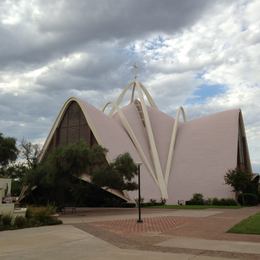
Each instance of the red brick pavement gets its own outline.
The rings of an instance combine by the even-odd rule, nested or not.
[[[127,234],[142,233],[151,232],[162,233],[173,230],[181,226],[186,222],[185,218],[178,218],[170,216],[161,216],[159,217],[151,217],[143,218],[143,223],[141,224],[136,222],[136,219],[127,219],[107,221],[98,222],[94,222],[90,223],[90,225],[111,231],[116,233]]]

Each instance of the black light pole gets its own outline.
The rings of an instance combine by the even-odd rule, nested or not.
[[[143,220],[141,218],[141,191],[140,184],[141,186],[140,179],[140,169],[141,163],[137,163],[137,167],[138,181],[138,218],[137,223],[143,223]]]

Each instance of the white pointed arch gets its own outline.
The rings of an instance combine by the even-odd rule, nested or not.
[[[137,150],[144,163],[150,174],[159,188],[161,193],[162,198],[168,199],[167,188],[162,169],[161,163],[159,157],[151,124],[144,98],[144,94],[150,106],[158,109],[153,99],[145,87],[138,81],[134,81],[125,87],[117,99],[112,104],[112,108],[109,114],[111,117],[116,111],[122,124],[125,130],[128,134]],[[150,149],[150,154],[152,158],[153,164],[151,166],[143,150],[141,145],[136,136],[132,128],[124,114],[120,108],[121,103],[128,90],[132,90],[131,100],[130,103],[134,103],[135,90],[137,92],[143,113],[144,117],[145,130],[147,135]],[[107,103],[104,108],[105,109],[109,104]]]
[[[163,175],[162,169],[160,161],[159,156],[155,142],[154,134],[153,133],[151,124],[146,105],[145,104],[143,94],[141,90],[141,86],[138,81],[136,83],[138,92],[142,109],[144,117],[146,133],[147,133],[149,143],[154,164],[155,172],[158,180],[162,198],[167,199],[168,199],[168,196],[167,189]]]
[[[132,141],[138,152],[143,161],[143,162],[148,170],[148,171],[153,178],[156,184],[159,185],[158,180],[153,168],[150,164],[142,148],[142,147],[135,134],[129,123],[122,110],[117,107],[119,106],[115,106],[117,112],[119,116],[121,122]]]
[[[108,102],[103,106],[102,111],[103,112],[105,112],[108,107],[109,109],[109,106],[113,106],[113,102],[110,101]]]
[[[71,97],[65,102],[56,119],[48,136],[44,144],[40,155],[38,159],[40,161],[42,160],[49,146],[54,134],[60,123],[63,117],[69,106],[72,102],[76,102],[77,104],[80,108],[82,112],[83,113],[87,123],[89,126],[94,136],[99,144],[104,147],[96,129],[91,119],[83,105],[83,102],[80,100],[74,97]],[[107,156],[107,160],[110,161],[108,157]]]
[[[152,97],[143,84],[135,80],[125,87],[118,97],[113,103],[109,102],[104,106],[103,111],[105,111],[108,106],[112,104],[112,108],[109,113],[111,117],[116,111],[125,130],[128,134],[147,168],[160,190],[162,197],[166,199],[168,198],[168,193],[167,189],[170,172],[171,172],[174,153],[174,149],[176,141],[177,136],[177,132],[179,124],[179,119],[181,115],[185,123],[186,121],[186,115],[182,106],[177,111],[175,122],[174,122],[171,135],[170,140],[167,159],[166,164],[165,172],[163,172],[161,162],[159,156],[152,127],[144,97],[146,97],[148,104],[152,107],[158,109]],[[124,114],[120,108],[120,104],[121,104],[126,94],[126,92],[132,90],[131,98],[130,103],[134,103],[135,93],[136,91],[140,102],[143,115],[146,134],[148,141],[150,149],[150,154],[152,158],[153,165],[150,165],[149,161],[148,161],[140,143],[137,138],[132,128]]]
[[[39,157],[37,160],[42,161],[46,153],[52,139],[59,125],[71,103],[74,102],[79,106],[84,116],[87,123],[97,142],[97,143],[103,147],[106,147],[103,143],[89,114],[85,106],[85,103],[79,99],[74,97],[70,97],[64,104],[57,117],[47,138],[45,142]],[[110,188],[105,187],[101,187],[102,189],[115,195],[115,196],[119,197],[124,200],[130,202],[131,200],[126,192],[121,192],[117,190]],[[87,174],[83,174],[79,177],[83,180],[89,183],[91,183],[91,179],[89,175]],[[105,156],[108,163],[112,162],[112,158],[109,157],[109,152],[108,154],[107,152]]]
[[[177,133],[179,122],[180,115],[182,115],[184,123],[185,121],[186,123],[186,115],[184,110],[183,107],[180,107],[177,111],[177,112],[174,124],[173,123],[172,133],[170,141],[168,155],[167,159],[165,175],[165,179],[166,185],[168,184],[170,172],[172,167],[172,161],[173,161],[175,142],[176,144]]]
[[[116,111],[116,107],[120,107],[121,102],[122,104],[123,99],[125,96],[127,92],[127,91],[132,89],[131,102],[131,104],[134,100],[134,95],[137,88],[138,90],[141,88],[145,95],[148,101],[150,106],[153,107],[157,108],[157,107],[153,99],[147,90],[141,83],[137,81],[134,81],[132,82],[126,86],[125,87],[121,93],[118,97],[113,103],[113,106],[109,114],[110,115],[111,115]]]

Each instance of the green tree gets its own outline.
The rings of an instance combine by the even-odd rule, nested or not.
[[[58,205],[64,205],[66,201],[66,195],[69,193],[73,195],[76,201],[80,201],[80,197],[86,195],[81,191],[84,191],[84,185],[76,181],[79,176],[84,173],[90,175],[93,183],[101,187],[107,187],[122,190],[132,190],[136,188],[136,184],[132,180],[136,171],[136,167],[129,154],[125,154],[118,157],[113,163],[109,164],[106,162],[105,157],[107,150],[98,145],[90,147],[83,142],[80,142],[55,149],[44,161],[37,165],[37,167],[31,169],[26,177],[26,183],[31,187],[37,186],[42,193],[42,197],[47,201],[56,203]]]
[[[14,138],[10,137],[4,137],[2,133],[0,133],[0,170],[2,170],[10,164],[8,163],[10,163],[16,160],[19,152],[16,146],[16,141]]]
[[[38,158],[40,151],[40,145],[38,144],[34,144],[24,139],[20,142],[19,149],[21,159],[25,160],[25,165],[26,163],[27,168],[35,168],[38,163]]]
[[[137,189],[137,185],[133,180],[136,174],[136,170],[137,170],[136,166],[128,152],[124,154],[118,156],[115,160],[115,161],[98,169],[92,173],[91,180],[92,178],[92,182],[101,187],[106,187],[116,189],[121,191],[126,190],[133,190]]]
[[[245,192],[249,185],[251,185],[251,174],[245,172],[238,169],[233,169],[235,170],[229,170],[226,174],[224,178],[225,178],[225,183],[229,185],[233,188],[233,191],[238,193],[241,192]]]
[[[28,171],[28,167],[24,164],[20,162],[16,162],[16,163],[10,165],[4,169],[4,177],[11,178],[12,180],[12,188],[11,192],[12,196],[19,196],[23,185],[24,178],[26,175]]]
[[[73,144],[55,149],[45,160],[35,167],[31,169],[26,177],[25,181],[27,185],[31,187],[35,187],[35,186],[43,192],[46,199],[56,203],[60,205],[64,204],[64,202],[66,195],[66,191],[70,190],[70,185],[72,181],[71,178],[79,175],[86,170],[89,164],[89,149],[84,143],[80,142],[81,143]]]
[[[252,186],[251,179],[251,174],[248,173],[240,170],[238,169],[232,169],[234,170],[229,170],[224,177],[225,183],[231,186],[236,194],[236,198],[241,192],[243,201],[244,201],[243,197],[243,193],[247,192],[249,188],[250,187]]]

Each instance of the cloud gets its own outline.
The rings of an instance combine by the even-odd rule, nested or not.
[[[207,0],[187,1],[166,0],[162,2],[154,0],[135,1],[125,0],[121,2],[113,0],[88,1],[84,0],[70,1],[36,1],[36,0],[29,2],[25,0],[18,1],[4,1],[1,5],[1,18],[0,31],[2,51],[0,53],[0,66],[4,68],[16,67],[18,69],[25,64],[28,66],[36,66],[45,62],[49,61],[76,51],[80,51],[85,44],[91,42],[131,41],[133,39],[161,31],[167,31],[174,32],[190,24],[199,17],[208,6],[212,5]]]
[[[71,96],[77,96],[99,107],[108,101],[114,99],[125,85],[133,78],[131,67],[136,61],[139,66],[139,78],[151,92],[158,106],[164,111],[174,116],[177,107],[184,104],[188,113],[188,119],[228,109],[241,107],[244,115],[252,161],[257,169],[260,164],[260,147],[257,143],[260,131],[260,85],[260,20],[258,12],[260,5],[259,1],[211,1],[201,0],[193,1],[185,0],[181,1],[173,0],[158,1],[154,0],[125,0],[121,1],[111,0],[90,1],[82,0],[70,1],[52,0],[22,0],[18,1],[6,0],[0,2],[0,132],[17,137],[18,139],[25,138],[42,142],[47,135],[53,121],[64,101]]]

